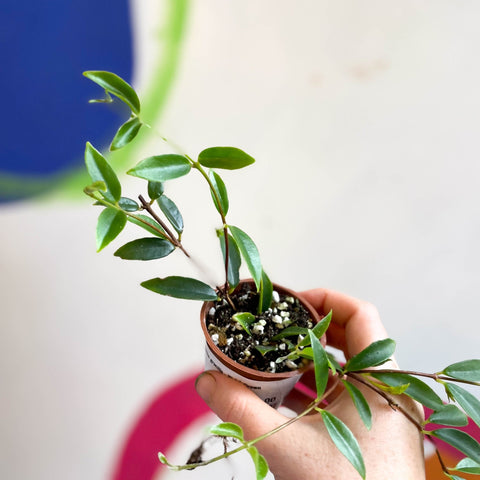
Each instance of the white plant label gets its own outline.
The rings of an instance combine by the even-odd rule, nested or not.
[[[217,358],[206,345],[205,354],[205,369],[210,370],[214,369],[219,371],[224,374],[241,382],[249,388],[260,398],[266,403],[274,408],[278,408],[282,403],[285,397],[292,389],[297,382],[301,377],[301,373],[291,377],[275,381],[259,381],[246,378],[233,371],[222,363]]]

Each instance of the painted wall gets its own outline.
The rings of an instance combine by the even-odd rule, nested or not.
[[[225,175],[231,202],[230,220],[253,235],[272,279],[298,290],[323,285],[375,302],[392,337],[398,341],[397,358],[403,367],[435,371],[458,359],[479,356],[477,314],[480,309],[480,211],[478,146],[480,65],[477,54],[479,5],[475,2],[310,1],[169,1],[137,0],[113,12],[100,2],[53,4],[47,7],[7,2],[1,21],[9,47],[6,52],[9,70],[1,76],[6,105],[2,126],[0,233],[0,477],[9,479],[112,478],[128,432],[151,401],[202,367],[203,352],[197,304],[162,298],[138,287],[139,281],[169,272],[192,274],[191,266],[178,255],[159,265],[123,262],[111,255],[116,245],[97,255],[94,243],[96,212],[80,192],[85,181],[81,173],[83,144],[88,139],[100,146],[122,114],[85,101],[99,92],[81,77],[81,70],[92,68],[115,69],[132,80],[150,106],[145,113],[159,131],[193,155],[209,145],[235,145],[257,158],[255,166]],[[185,243],[213,272],[221,270],[213,229],[217,225],[208,193],[199,178],[193,177],[167,187],[186,217]],[[125,166],[166,146],[154,136],[145,136],[141,145],[118,155],[116,161]],[[187,389],[183,410],[198,402]],[[127,180],[132,197],[137,193],[135,181]],[[192,334],[183,320],[196,326]],[[36,37],[22,41],[22,32]],[[94,20],[95,30],[84,27]]]

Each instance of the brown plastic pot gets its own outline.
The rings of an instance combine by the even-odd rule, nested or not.
[[[206,319],[209,311],[214,304],[213,302],[205,302],[202,306],[200,314],[201,326],[206,340],[205,361],[205,370],[217,370],[242,382],[253,391],[263,400],[274,408],[278,408],[287,394],[291,391],[294,386],[308,367],[308,365],[301,369],[277,373],[273,373],[260,371],[249,368],[235,361],[223,353],[212,340],[208,331],[206,323]],[[273,289],[281,294],[297,298],[308,312],[314,324],[318,323],[322,318],[312,306],[297,293],[289,289],[273,283]],[[255,285],[253,280],[241,280],[240,285],[247,283],[251,285],[253,291],[255,291]],[[322,339],[322,343],[325,344],[325,339]]]

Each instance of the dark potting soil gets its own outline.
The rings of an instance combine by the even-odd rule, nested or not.
[[[288,353],[288,346],[297,344],[298,339],[297,335],[275,341],[269,340],[280,333],[286,327],[295,326],[306,328],[312,328],[313,324],[309,313],[296,298],[281,294],[274,293],[274,299],[270,308],[262,314],[257,314],[258,294],[250,289],[249,285],[245,284],[230,297],[236,308],[235,312],[226,300],[217,301],[207,314],[207,327],[212,339],[223,353],[244,366],[257,370],[273,373],[295,370],[303,366],[306,361],[300,358],[295,360],[285,359],[277,363],[278,358],[285,357]],[[239,323],[232,319],[233,314],[240,312],[249,312],[256,316],[255,322],[249,325],[250,336]],[[274,347],[269,351],[263,354],[258,350],[268,346]]]

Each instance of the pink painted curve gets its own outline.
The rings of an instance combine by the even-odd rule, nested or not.
[[[141,413],[134,423],[126,438],[124,445],[114,466],[110,480],[152,480],[158,474],[159,470],[165,468],[159,461],[157,455],[159,451],[166,452],[176,439],[190,424],[210,410],[196,392],[194,385],[196,377],[202,372],[198,372],[182,379],[159,393]]]

